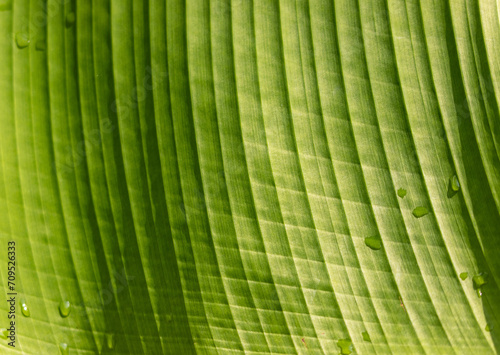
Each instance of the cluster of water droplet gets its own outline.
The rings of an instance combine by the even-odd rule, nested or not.
[[[59,305],[59,312],[61,317],[65,318],[69,316],[71,311],[71,303],[68,301],[61,301]],[[24,317],[29,318],[31,315],[29,307],[25,299],[23,297],[20,301],[21,308],[21,312]],[[62,355],[66,355],[69,354],[69,348],[68,344],[64,343],[60,343],[59,348]],[[0,328],[0,338],[7,339],[8,333],[7,329],[3,328]]]
[[[15,35],[15,40],[16,44],[19,49],[23,49],[29,46],[31,42],[31,39],[29,34],[25,32],[17,32]],[[72,27],[76,21],[76,16],[74,12],[66,14],[65,20],[65,24],[66,28]],[[44,51],[46,46],[46,41],[42,37],[36,41],[36,50],[40,51]]]
[[[69,316],[71,312],[71,307],[72,307],[71,303],[67,300],[62,300],[59,304],[59,313],[61,317],[65,318]],[[29,306],[24,298],[20,300],[21,307],[21,311],[24,317],[31,317]],[[106,333],[106,345],[109,350],[114,349],[115,339],[113,333]],[[69,345],[63,342],[59,344],[59,348],[62,355],[66,355],[69,354]],[[8,335],[8,330],[4,328],[0,328],[0,338],[7,339]]]

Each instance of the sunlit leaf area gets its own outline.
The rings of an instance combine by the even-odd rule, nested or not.
[[[500,0],[0,0],[0,290],[0,354],[60,355],[93,354],[153,355],[300,354],[488,355],[500,353]]]

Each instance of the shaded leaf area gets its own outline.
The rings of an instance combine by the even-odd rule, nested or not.
[[[0,229],[2,245],[16,241],[16,289],[18,296],[16,349],[1,338],[1,352],[7,354],[244,354],[338,354],[495,354],[499,350],[500,212],[500,25],[497,1],[337,0],[0,0],[0,150]],[[8,275],[2,271],[0,282],[5,293],[9,292]],[[0,253],[1,264],[7,266],[7,251]],[[0,318],[0,328],[8,328],[7,316]],[[0,306],[6,315],[10,306],[4,302]]]

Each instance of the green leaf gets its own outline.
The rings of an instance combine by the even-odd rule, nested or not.
[[[1,304],[0,354],[27,354],[302,354],[495,354],[499,353],[500,283],[500,31],[499,1],[303,0],[15,0],[0,0],[0,195],[1,283],[5,296],[16,300]]]

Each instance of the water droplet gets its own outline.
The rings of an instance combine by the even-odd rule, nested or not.
[[[112,350],[114,347],[114,334],[108,333],[106,335],[106,343],[109,350]]]
[[[21,308],[22,314],[26,317],[30,317],[30,311],[28,306],[25,300],[23,298],[21,301]]]
[[[462,280],[466,280],[468,276],[468,273],[466,272],[461,272],[463,273],[459,273],[461,274],[459,275]]]
[[[380,237],[374,236],[370,237],[365,238],[365,244],[370,248],[374,250],[378,250],[382,248],[382,243]]]
[[[427,208],[422,206],[418,206],[420,207],[416,207],[412,212],[412,213],[416,218],[420,218],[428,214],[429,212]]]
[[[5,339],[7,339],[8,335],[8,330],[5,328],[0,328],[0,338]]]
[[[61,301],[59,305],[59,310],[61,317],[68,317],[71,311],[71,303],[68,301]]]
[[[67,28],[71,27],[75,22],[76,20],[76,16],[74,12],[71,12],[66,15],[65,23]]]
[[[490,326],[488,323],[485,328],[486,331],[489,332],[493,329],[493,326]]]
[[[339,339],[337,343],[338,346],[341,350],[341,354],[343,355],[347,355],[351,354],[353,349],[352,342],[350,339]]]
[[[482,297],[483,292],[482,291],[482,287],[486,284],[488,283],[488,273],[484,272],[476,275],[472,277],[473,283],[473,287],[476,291],[479,298]]]
[[[362,331],[362,336],[364,341],[371,342],[371,339],[369,334],[367,333],[369,332],[364,331],[363,333]]]
[[[62,355],[68,355],[69,353],[69,349],[68,344],[64,343],[60,343],[59,346],[60,351]]]
[[[35,47],[37,51],[44,51],[46,48],[46,44],[45,40],[38,40],[36,44],[36,47]]]
[[[484,272],[485,273],[480,273],[474,276],[473,277],[473,285],[475,289],[479,289],[488,282],[488,273]]]
[[[450,177],[448,185],[448,190],[447,194],[448,198],[450,198],[457,194],[457,193],[460,189],[460,184],[457,176],[456,175],[452,175],[454,176]]]
[[[458,192],[460,188],[460,184],[457,176],[455,175],[453,175],[450,179],[450,186],[453,191]]]
[[[405,189],[401,188],[399,190],[398,188],[397,194],[400,198],[404,198],[406,196],[407,192]]]
[[[20,49],[22,49],[28,46],[30,42],[29,36],[26,33],[18,32],[15,37],[17,46]]]

